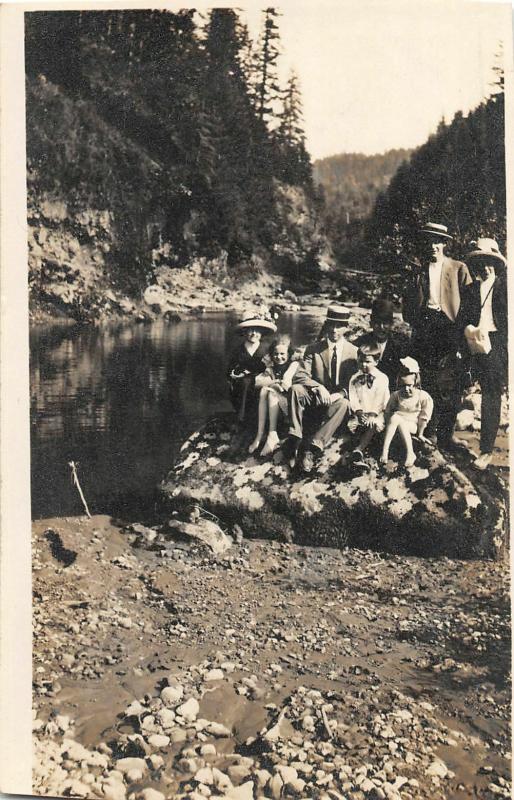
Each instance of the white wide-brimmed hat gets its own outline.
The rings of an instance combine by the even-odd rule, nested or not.
[[[266,319],[254,316],[252,316],[242,320],[242,321],[238,323],[235,329],[237,331],[243,331],[249,328],[253,328],[258,330],[263,334],[275,333],[277,329],[276,325],[271,321]]]
[[[506,258],[501,254],[497,241],[491,238],[483,237],[471,243],[472,251],[467,255],[467,259],[477,259],[479,258],[483,260],[491,259],[501,262],[504,266],[507,263]]]

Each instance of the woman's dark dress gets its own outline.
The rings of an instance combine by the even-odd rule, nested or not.
[[[236,348],[229,359],[228,374],[230,398],[236,412],[241,421],[252,422],[256,420],[258,397],[258,393],[255,389],[255,376],[264,371],[266,367],[265,361],[266,349],[259,347],[253,355],[249,354],[243,343]],[[232,372],[238,374],[247,373],[244,378],[234,379],[230,377]]]
[[[502,392],[508,381],[508,363],[507,296],[506,275],[504,267],[495,271],[496,277],[492,291],[492,308],[494,323],[498,330],[490,333],[491,349],[490,353],[470,356],[471,362],[471,370],[480,385],[482,397],[481,404],[481,424],[480,449],[482,453],[492,453],[500,421]],[[470,324],[475,326],[479,324],[481,312],[480,281],[474,280],[469,286],[463,287],[461,297],[461,304],[457,320],[462,339],[462,350],[469,353],[463,332],[465,327]]]

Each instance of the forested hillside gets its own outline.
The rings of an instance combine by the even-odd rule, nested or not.
[[[316,161],[313,166],[314,181],[320,186],[325,202],[325,223],[327,232],[333,244],[335,254],[341,262],[352,262],[356,250],[362,242],[364,230],[364,221],[370,216],[379,193],[385,190],[400,165],[408,160],[412,151],[405,149],[393,149],[382,154],[366,155],[359,153],[342,153]]]
[[[245,27],[232,9],[215,9],[202,18],[193,11],[32,12],[26,15],[27,119],[27,164],[29,211],[29,264],[32,301],[44,300],[75,316],[94,316],[108,305],[121,308],[138,296],[166,270],[195,268],[195,275],[206,273],[219,284],[231,285],[264,274],[276,274],[282,283],[291,278],[315,285],[321,270],[331,267],[331,252],[319,224],[319,207],[303,132],[300,90],[294,73],[284,87],[278,83],[279,36],[278,15],[273,8],[264,11],[260,40],[252,42]]]
[[[409,162],[400,166],[386,191],[379,196],[366,230],[366,246],[375,268],[394,271],[405,265],[405,257],[414,253],[416,231],[421,223],[429,219],[447,224],[454,236],[453,253],[462,258],[471,241],[479,236],[489,236],[497,239],[503,252],[506,248],[506,198],[504,106],[503,78],[500,74],[494,94],[465,117],[459,111],[449,125],[441,121],[436,133],[421,147],[414,152]]]

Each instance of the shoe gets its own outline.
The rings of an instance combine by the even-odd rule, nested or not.
[[[368,471],[370,470],[370,466],[364,459],[363,453],[359,450],[354,450],[351,457],[353,467],[358,469],[362,469]]]
[[[260,439],[255,439],[250,445],[248,448],[248,453],[252,454],[253,453],[259,448],[261,442]]]
[[[265,444],[261,452],[261,456],[266,456],[271,454],[279,447],[280,441],[278,436],[276,432],[273,432],[268,435]]]
[[[492,458],[492,453],[482,453],[474,460],[473,465],[474,467],[480,470],[485,470],[490,465]]]
[[[296,464],[296,459],[299,447],[300,441],[297,437],[289,436],[286,440],[283,446],[283,450],[285,459],[290,468],[293,470]]]
[[[311,474],[314,472],[316,464],[316,459],[314,454],[311,450],[307,450],[303,453],[302,460],[302,471],[306,474]]]
[[[443,439],[444,438],[439,437],[439,448],[447,449],[451,450],[457,447],[462,447],[464,446],[463,442],[459,438],[454,435],[451,436]]]

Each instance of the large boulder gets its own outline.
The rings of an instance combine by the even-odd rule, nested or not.
[[[390,462],[384,470],[376,464],[366,475],[354,475],[343,463],[344,439],[335,439],[324,452],[315,475],[307,477],[293,473],[285,463],[281,452],[276,452],[271,461],[248,456],[247,448],[252,435],[241,430],[231,416],[211,420],[200,430],[192,434],[183,445],[180,459],[160,487],[176,509],[198,504],[214,513],[225,526],[241,525],[245,535],[332,546],[351,546],[420,555],[444,555],[452,557],[499,557],[504,551],[507,511],[507,488],[503,479],[494,473],[482,474],[469,467],[469,456],[462,455],[454,460],[429,446],[418,452],[417,464],[408,470]]]

